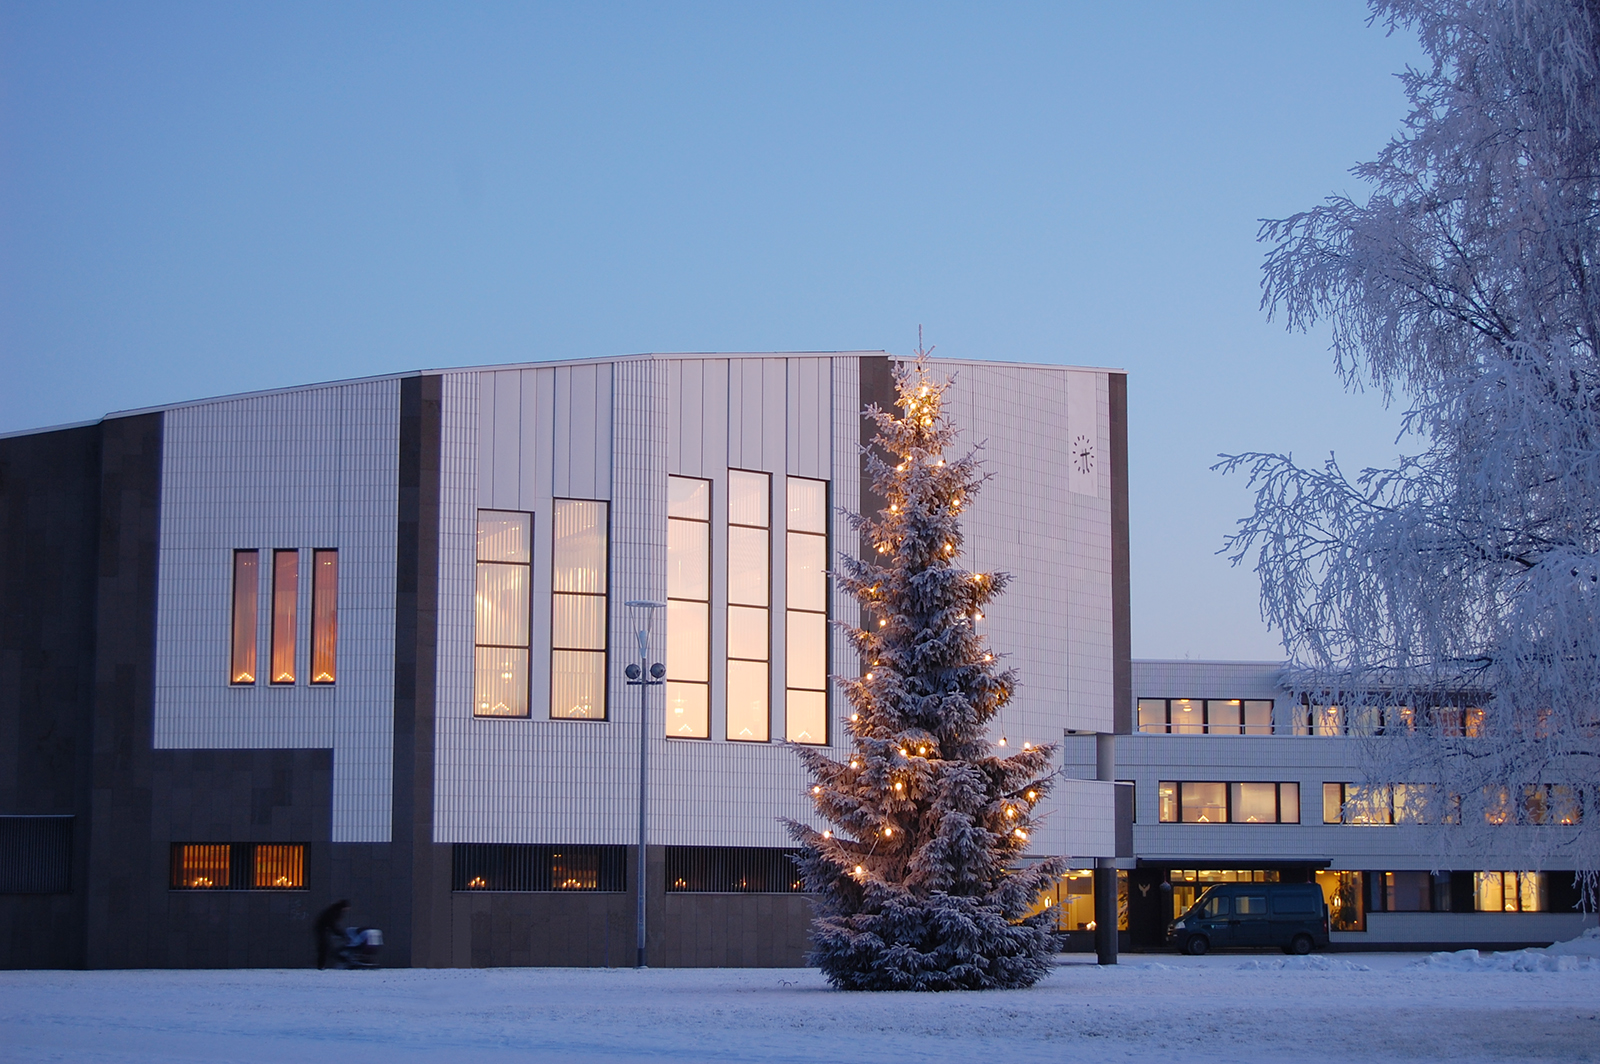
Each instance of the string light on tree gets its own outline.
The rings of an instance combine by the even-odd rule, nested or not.
[[[973,453],[947,459],[957,432],[942,410],[950,382],[934,380],[920,346],[916,365],[897,368],[898,414],[873,407],[866,412],[878,431],[866,468],[883,510],[851,520],[877,552],[869,561],[840,557],[835,584],[870,610],[878,623],[846,630],[849,641],[870,669],[860,680],[839,682],[853,709],[847,729],[852,749],[847,765],[812,747],[796,749],[814,780],[812,796],[818,814],[833,826],[822,832],[792,821],[788,829],[802,849],[797,864],[816,905],[810,959],[837,988],[942,990],[1030,986],[1049,971],[1057,944],[1051,912],[1027,916],[1032,903],[1065,869],[1058,858],[1022,865],[1036,804],[1047,791],[1054,748],[1028,745],[1008,754],[1004,735],[993,741],[986,730],[1017,685],[1015,672],[1001,667],[976,630],[986,604],[1006,589],[1007,575],[969,572],[959,566],[963,542],[958,516],[984,478]]]

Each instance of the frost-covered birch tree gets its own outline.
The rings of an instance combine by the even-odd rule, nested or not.
[[[1402,131],[1356,173],[1373,190],[1364,202],[1337,196],[1302,214],[1265,224],[1264,307],[1296,330],[1327,323],[1337,370],[1347,387],[1373,386],[1405,408],[1404,459],[1350,477],[1333,461],[1305,468],[1283,454],[1226,455],[1221,468],[1249,471],[1256,506],[1226,545],[1235,562],[1252,561],[1261,579],[1263,614],[1282,635],[1297,686],[1325,704],[1367,703],[1367,711],[1345,711],[1358,730],[1386,733],[1365,744],[1370,780],[1421,784],[1433,798],[1427,818],[1457,853],[1502,852],[1513,837],[1533,864],[1600,869],[1600,224],[1600,4],[1586,0],[1371,0],[1375,22],[1417,35],[1432,63],[1401,75],[1412,108]],[[1543,825],[1509,835],[1497,822]]]
[[[823,831],[790,820],[787,828],[802,848],[798,863],[816,909],[809,958],[836,988],[862,990],[951,990],[1028,987],[1049,971],[1057,944],[1053,912],[1028,913],[1064,867],[1060,858],[1020,867],[1038,806],[1049,790],[1052,746],[999,752],[986,727],[1019,682],[976,630],[984,606],[1005,588],[1006,575],[964,569],[960,520],[984,479],[974,454],[945,458],[957,432],[941,410],[946,383],[930,377],[920,356],[916,366],[896,369],[899,414],[872,407],[880,452],[867,453],[868,474],[886,509],[852,519],[876,550],[864,560],[844,556],[834,580],[863,605],[865,627],[843,626],[864,667],[862,677],[839,681],[852,707],[849,759],[837,761],[821,748],[798,748],[811,777],[815,809],[833,826]]]

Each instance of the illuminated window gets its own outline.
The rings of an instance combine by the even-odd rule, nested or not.
[[[1197,699],[1171,699],[1170,703],[1171,731],[1176,734],[1203,734],[1205,729],[1204,724],[1204,701]]]
[[[607,718],[605,675],[608,619],[609,512],[605,501],[560,499],[554,502],[552,585],[552,688],[550,713],[553,718],[602,720]]]
[[[529,673],[532,515],[524,512],[479,510],[477,526],[475,588],[475,652],[474,715],[482,717],[525,717],[529,715]]]
[[[1299,786],[1298,782],[1199,782],[1161,781],[1158,787],[1159,821],[1163,823],[1207,824],[1287,824],[1300,823]]]
[[[232,882],[231,847],[227,844],[190,844],[173,846],[172,887],[179,889],[230,889]]]
[[[769,693],[770,689],[770,476],[765,473],[731,470],[728,475],[727,702],[727,739],[739,741],[768,741],[770,733]]]
[[[1225,734],[1234,735],[1243,733],[1243,700],[1206,700],[1206,730],[1208,734]]]
[[[1366,902],[1363,873],[1358,871],[1320,871],[1315,871],[1315,880],[1321,888],[1329,911],[1329,926],[1331,931],[1359,932],[1366,930]]]
[[[1485,714],[1484,709],[1473,707],[1436,707],[1432,712],[1439,734],[1449,737],[1480,737],[1484,734]]]
[[[1237,699],[1174,699],[1140,698],[1137,705],[1138,730],[1143,733],[1164,734],[1273,735],[1273,701]]]
[[[1168,881],[1172,888],[1173,919],[1178,918],[1188,911],[1202,893],[1212,885],[1220,883],[1249,883],[1280,882],[1280,873],[1275,870],[1227,869],[1170,869],[1168,875]]]
[[[1349,783],[1323,783],[1323,823],[1328,824],[1343,824],[1365,826],[1387,826],[1395,823],[1392,788],[1387,785],[1366,787]]]
[[[259,844],[254,847],[252,886],[256,889],[304,889],[304,846],[295,844]]]
[[[498,892],[540,892],[573,891],[620,892],[626,889],[626,846],[612,845],[455,844],[452,848],[452,890],[459,892],[493,891]]]
[[[235,550],[233,556],[233,601],[230,648],[230,683],[247,685],[256,683],[257,661],[257,634],[259,583],[259,552],[255,550]]]
[[[1364,786],[1349,783],[1323,783],[1323,823],[1368,826],[1433,823],[1440,819],[1445,823],[1459,823],[1460,796],[1447,795],[1435,785],[1407,784]]]
[[[336,681],[337,645],[338,551],[331,549],[313,550],[311,684],[332,684]]]
[[[708,738],[710,734],[709,690],[710,668],[710,539],[711,481],[671,475],[668,479],[667,594],[667,656],[665,733],[674,738]]]
[[[1544,873],[1534,872],[1503,872],[1492,871],[1475,873],[1475,906],[1478,911],[1503,912],[1542,912],[1548,909],[1547,885]]]
[[[1228,821],[1227,806],[1227,784],[1218,782],[1184,782],[1179,784],[1179,816],[1182,823],[1224,823]]]
[[[274,550],[273,555],[271,614],[271,684],[293,685],[296,677],[295,665],[299,551],[295,550]]]
[[[1064,931],[1090,931],[1095,929],[1096,923],[1093,890],[1093,871],[1089,869],[1074,869],[1063,873],[1046,892],[1043,900],[1045,909],[1053,909],[1057,928]]]
[[[672,846],[664,848],[665,888],[668,893],[803,893],[804,885],[794,860],[800,851],[787,849],[744,847],[687,847]]]
[[[202,844],[179,844],[172,845],[170,888],[178,890],[305,890],[305,844],[206,843]]]
[[[786,739],[797,744],[826,744],[828,737],[827,703],[828,649],[828,594],[826,573],[828,562],[827,509],[828,483],[818,480],[788,476],[787,481],[786,586]]]

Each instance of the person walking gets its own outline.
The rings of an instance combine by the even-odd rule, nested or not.
[[[330,940],[336,940],[335,956],[338,956],[337,950],[342,949],[347,939],[344,923],[344,919],[350,907],[348,900],[340,899],[322,911],[317,918],[314,929],[317,948],[317,970],[324,970],[327,964]]]

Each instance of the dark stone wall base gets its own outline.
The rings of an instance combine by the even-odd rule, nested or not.
[[[621,893],[449,893],[451,918],[449,957],[433,959],[431,963],[459,967],[533,966],[635,966],[637,954],[635,874],[636,851],[629,848],[627,873],[629,889]],[[810,900],[802,894],[665,894],[664,847],[648,848],[650,893],[647,897],[648,964],[653,967],[803,967],[811,914]],[[447,857],[435,861],[436,865],[449,866]]]

